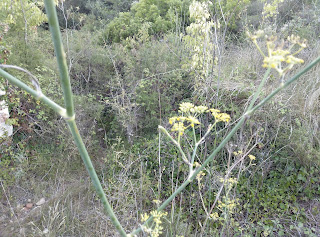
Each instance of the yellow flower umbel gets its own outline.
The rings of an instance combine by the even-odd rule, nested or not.
[[[211,112],[212,116],[215,118],[216,122],[220,122],[221,121],[227,123],[230,121],[230,115],[229,115],[225,113],[221,113],[220,110],[216,109],[209,109],[208,113],[209,112]]]
[[[283,79],[284,75],[290,70],[292,69],[295,64],[301,64],[305,61],[294,56],[307,47],[306,40],[301,40],[299,36],[292,35],[288,37],[286,44],[290,44],[285,50],[284,48],[285,42],[283,41],[279,44],[277,44],[277,37],[271,37],[267,38],[267,43],[266,41],[267,49],[267,55],[265,55],[257,43],[257,39],[261,37],[264,33],[260,30],[253,34],[247,32],[247,34],[253,42],[261,54],[264,58],[262,66],[266,68],[272,68],[276,70]],[[298,48],[296,51],[292,53],[293,48]]]
[[[200,125],[201,124],[198,118],[201,114],[208,112],[210,112],[215,119],[215,123],[220,122],[224,122],[228,123],[230,121],[230,117],[229,115],[225,113],[221,113],[220,110],[214,109],[208,109],[208,107],[200,105],[201,106],[193,106],[195,105],[189,102],[185,102],[180,104],[179,111],[182,115],[183,116],[177,116],[171,117],[169,120],[169,124],[173,126],[172,127],[171,131],[178,132],[179,137],[180,136],[184,134],[184,131],[190,127],[194,128],[196,125]]]
[[[201,114],[207,111],[208,108],[205,106],[194,106],[192,103],[186,102],[180,104],[179,111],[183,115],[187,115],[185,116],[175,116],[170,118],[168,123],[172,125],[172,127],[171,131],[176,131],[181,136],[187,128],[191,127],[195,127],[195,125],[200,125],[200,122],[197,117]]]
[[[183,135],[184,132],[187,127],[185,127],[183,122],[177,122],[179,123],[174,123],[172,128],[171,131],[176,131],[180,134],[178,135]]]
[[[163,228],[161,225],[162,221],[161,218],[167,215],[167,212],[159,212],[155,210],[156,211],[151,211],[151,213],[150,213],[153,217],[153,225],[149,227],[145,226],[143,226],[143,230],[151,236],[154,237],[159,237],[162,233]],[[150,217],[146,214],[143,215],[141,215],[141,220],[144,222]]]

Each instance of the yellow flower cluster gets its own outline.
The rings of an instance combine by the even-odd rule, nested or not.
[[[257,158],[253,155],[249,154],[248,156],[251,161],[256,159]]]
[[[220,110],[216,109],[209,109],[209,110],[212,114],[214,117],[216,121],[216,122],[220,122],[220,121],[228,123],[230,120],[230,115],[229,115],[225,113],[221,113]]]
[[[182,113],[193,114],[201,114],[205,112],[207,112],[208,108],[205,106],[194,106],[192,103],[188,102],[184,102],[182,103],[181,103],[179,108]]]
[[[212,212],[214,213],[210,214],[210,218],[214,220],[217,220],[219,218],[219,214],[216,212]]]
[[[172,125],[172,127],[171,131],[175,131],[179,133],[179,135],[183,135],[184,131],[188,128],[190,127],[194,127],[195,125],[199,125],[201,124],[197,117],[202,114],[204,113],[211,112],[211,113],[215,119],[215,122],[220,122],[220,121],[228,123],[230,121],[230,117],[229,115],[225,113],[221,113],[220,110],[214,109],[208,109],[208,107],[204,106],[194,106],[194,104],[187,102],[185,102],[180,104],[179,111],[181,114],[186,116],[175,116],[170,118],[168,123]]]
[[[143,229],[145,232],[150,234],[150,236],[155,237],[159,237],[162,233],[163,228],[161,225],[162,221],[161,219],[162,217],[167,215],[167,212],[158,212],[156,209],[155,211],[151,211],[151,213],[150,213],[153,217],[153,221],[155,225],[151,228],[144,226]],[[149,218],[149,214],[148,216],[145,212],[145,214],[141,215],[141,219],[143,223],[144,222]]]
[[[240,150],[236,152],[233,152],[233,155],[238,156],[243,154],[244,153]],[[251,161],[256,159],[257,158],[253,155],[249,154],[248,156]]]
[[[264,54],[257,43],[257,39],[264,35],[264,31],[258,30],[255,34],[247,33],[247,34],[251,39],[258,49],[261,54],[264,58],[262,66],[266,68],[273,68],[278,72],[281,77],[290,70],[292,69],[295,64],[301,64],[305,61],[294,56],[307,47],[306,40],[301,40],[299,36],[292,35],[288,37],[287,41],[289,45],[285,50],[284,47],[285,44],[283,40],[280,44],[277,41],[277,37],[269,37],[266,42],[267,46],[267,55]],[[291,51],[297,44],[299,47],[297,51],[293,53]]]
[[[200,167],[201,166],[198,162],[194,162],[194,166],[196,167]]]
[[[141,221],[144,222],[149,218],[149,215],[146,213],[142,214],[141,215]]]
[[[270,3],[265,3],[264,6],[262,14],[263,14],[263,18],[274,17],[278,14],[279,14],[278,10],[279,4],[283,2],[285,0],[274,0]]]
[[[172,128],[171,131],[175,131],[179,133],[179,135],[183,135],[183,132],[188,128],[186,127],[185,127],[183,122],[177,122],[179,123],[174,123]],[[172,124],[171,120],[169,123]]]
[[[237,179],[233,178],[230,178],[226,180],[226,182],[224,178],[220,178],[220,180],[219,178],[220,182],[224,182],[225,181],[226,183],[235,184],[238,182]]]
[[[236,156],[243,154],[244,153],[240,150],[236,152],[234,152],[232,153]]]
[[[201,171],[197,174],[196,179],[200,182],[205,175],[206,174],[202,171]]]
[[[231,213],[233,213],[233,211],[236,207],[238,203],[238,199],[234,199],[230,200],[229,198],[224,198],[224,202],[220,201],[218,201],[218,208],[223,209],[229,209],[227,210]]]
[[[153,200],[152,202],[156,204],[157,205],[158,205],[162,202],[159,200]]]
[[[227,190],[231,190],[232,187],[236,184],[237,184],[238,180],[235,178],[230,178],[225,180],[224,178],[221,178],[219,179],[222,184],[223,182]]]

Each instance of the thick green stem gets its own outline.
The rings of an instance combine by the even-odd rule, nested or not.
[[[67,115],[66,122],[67,122],[73,137],[79,150],[81,157],[92,180],[92,182],[101,200],[105,210],[111,219],[112,222],[119,232],[121,236],[126,236],[125,231],[116,217],[107,199],[92,163],[78,130],[75,121],[74,109],[73,102],[71,86],[68,71],[66,60],[66,56],[63,47],[57,15],[55,5],[53,0],[44,0],[50,28],[51,35],[53,41],[58,64],[61,82],[61,84],[63,91]]]
[[[57,60],[59,69],[59,73],[62,87],[65,101],[65,105],[68,117],[74,117],[74,107],[73,103],[71,86],[69,76],[65,53],[63,47],[61,36],[60,29],[57,16],[55,4],[53,0],[44,0],[45,4],[46,12],[48,18],[50,30]]]
[[[112,222],[119,232],[121,236],[127,236],[126,233],[115,215],[111,206],[108,201],[100,182],[92,163],[84,144],[79,133],[77,126],[75,122],[74,118],[66,121],[70,129],[71,133],[80,153],[82,159],[91,178],[92,182],[101,201],[107,214],[108,214]]]

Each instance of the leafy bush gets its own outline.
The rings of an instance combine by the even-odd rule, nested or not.
[[[107,26],[105,31],[103,34],[103,39],[110,43],[113,42],[118,42],[136,34],[147,25],[149,25],[149,35],[159,35],[173,29],[176,29],[176,26],[181,24],[184,25],[188,20],[188,16],[185,20],[184,17],[188,15],[187,10],[191,0],[177,1],[179,0],[169,0],[171,1],[163,0],[159,1],[151,0],[142,0],[133,4],[129,12],[121,12],[118,17],[114,18]]]

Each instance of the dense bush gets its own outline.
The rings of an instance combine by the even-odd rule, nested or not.
[[[169,31],[170,30],[174,30],[174,31],[188,23],[188,9],[190,2],[190,0],[179,1],[175,0],[166,1],[162,0],[161,1],[147,0],[142,0],[133,4],[129,12],[122,12],[108,24],[103,34],[104,38],[107,42],[118,42],[136,34],[141,30],[147,28],[150,35],[160,35]]]

